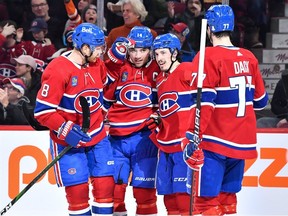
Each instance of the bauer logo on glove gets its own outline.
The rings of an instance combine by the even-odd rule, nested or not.
[[[87,134],[82,131],[80,125],[78,125],[74,123],[71,121],[67,121],[62,124],[58,131],[58,138],[64,140],[65,140],[66,143],[76,148],[85,145],[85,143],[91,141],[91,137]]]
[[[199,171],[200,169],[204,164],[204,154],[202,150],[198,146],[199,143],[194,142],[196,141],[196,140],[200,142],[201,141],[198,136],[190,132],[186,132],[186,137],[182,140],[181,145],[181,147],[183,151],[183,159],[188,166],[195,171]]]

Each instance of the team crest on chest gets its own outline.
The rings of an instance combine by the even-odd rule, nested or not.
[[[159,105],[160,112],[162,117],[166,117],[172,114],[181,108],[177,102],[178,98],[178,94],[175,92],[167,92],[169,93],[162,94],[159,99],[160,102]]]
[[[119,97],[121,102],[125,105],[129,107],[133,107],[136,108],[148,106],[152,103],[150,97],[152,93],[151,87],[143,85],[131,83],[132,84],[128,84],[122,87],[119,93]]]
[[[96,111],[101,108],[102,104],[101,100],[103,100],[100,91],[97,89],[88,89],[86,90],[81,92],[75,97],[74,104],[75,109],[77,112],[78,113],[82,113],[81,105],[80,104],[80,96],[81,96],[85,97],[89,105],[90,111],[90,113],[92,113]]]

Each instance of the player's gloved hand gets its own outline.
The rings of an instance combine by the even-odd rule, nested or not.
[[[198,145],[200,141],[199,140],[198,136],[190,132],[186,132],[186,138],[183,139],[181,143],[181,147],[183,151],[183,159],[188,166],[192,169],[196,171],[199,171],[200,169],[204,164],[204,155],[202,149],[199,148]]]
[[[92,138],[87,134],[82,131],[80,126],[76,124],[71,121],[66,121],[68,122],[63,123],[61,127],[59,128],[58,133],[58,138],[64,140],[65,140],[66,143],[74,147],[79,147],[83,145],[87,142],[91,141]]]
[[[161,118],[158,113],[153,113],[153,115],[152,113],[148,119],[147,119],[145,123],[147,127],[151,130],[154,130],[161,122]]]
[[[123,37],[118,37],[112,45],[113,46],[109,49],[107,54],[111,61],[115,62],[113,63],[117,63],[121,64],[124,61],[126,57],[127,51],[129,48],[133,48],[135,44],[135,42],[134,40]]]

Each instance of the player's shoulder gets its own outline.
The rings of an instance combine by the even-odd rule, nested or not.
[[[60,56],[54,59],[50,62],[49,63],[46,67],[43,73],[47,75],[48,74],[60,76],[62,75],[59,75],[65,72],[69,64],[66,64],[70,61],[69,60],[62,56]]]
[[[61,56],[60,56],[56,58],[55,58],[51,61],[49,62],[45,70],[52,68],[54,68],[54,70],[59,70],[57,69],[63,67],[63,62],[66,60],[64,60],[65,58]]]
[[[217,46],[213,47],[206,47],[205,52],[205,59],[206,57],[214,59],[215,58],[221,58],[224,56],[231,58],[232,57],[239,57],[243,56],[252,58],[256,58],[254,54],[249,50],[244,48],[232,46]]]
[[[252,58],[256,58],[253,52],[250,50],[243,48],[239,48],[239,52],[241,52],[246,55],[249,56],[254,57]]]
[[[192,62],[181,62],[178,67],[179,69],[184,70],[191,70],[191,68],[193,64]]]

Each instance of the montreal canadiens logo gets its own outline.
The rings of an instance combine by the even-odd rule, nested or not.
[[[10,64],[2,63],[4,64],[0,64],[0,78],[2,78],[3,79],[9,77],[7,78],[15,77],[16,75],[16,73],[15,66],[14,66]]]
[[[180,107],[178,103],[177,104],[178,94],[175,92],[169,92],[171,93],[166,93],[162,95],[161,96],[159,99],[160,102],[159,105],[160,112],[162,117],[166,117],[172,114],[177,111]]]
[[[81,96],[85,97],[89,105],[90,111],[90,113],[92,113],[96,111],[100,108],[101,108],[102,104],[100,100],[101,94],[99,90],[97,89],[88,89],[78,94],[75,98],[74,105],[75,109],[78,113],[82,113],[82,111],[80,103],[80,96]]]
[[[69,170],[68,168],[68,172],[71,176],[72,175],[76,174],[76,169],[74,168],[70,168]]]
[[[150,98],[149,97],[152,93],[151,87],[146,86],[137,84],[128,84],[124,86],[121,89],[119,94],[120,100],[123,104],[129,107],[137,108],[149,106],[152,103]]]

